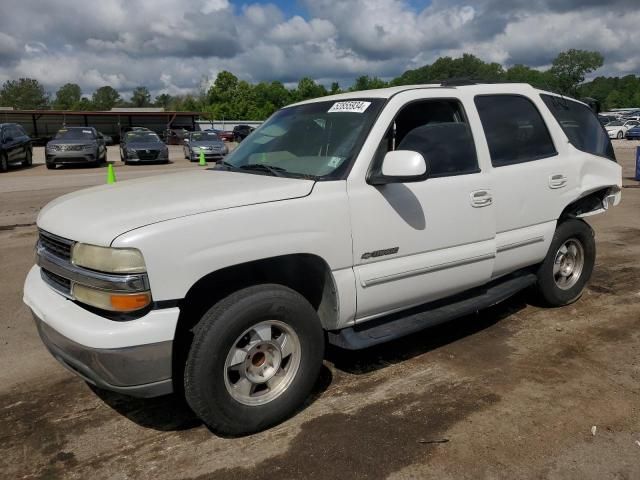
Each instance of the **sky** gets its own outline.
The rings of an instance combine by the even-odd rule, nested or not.
[[[37,78],[52,95],[65,82],[78,83],[86,96],[102,85],[111,85],[125,95],[139,85],[147,86],[154,93],[184,94],[213,79],[223,69],[251,82],[278,80],[292,86],[304,75],[326,85],[334,81],[347,88],[357,76],[366,75],[389,79],[446,55],[456,57],[466,52],[507,67],[519,63],[545,69],[559,52],[571,48],[597,50],[605,56],[605,64],[595,75],[639,74],[640,70],[640,49],[634,47],[639,41],[640,13],[639,0],[275,0],[234,1],[230,0],[101,0],[97,2],[70,0],[3,0],[3,13],[0,19],[0,82],[21,77]]]

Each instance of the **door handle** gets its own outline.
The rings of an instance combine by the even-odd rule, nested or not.
[[[479,208],[491,205],[492,203],[492,196],[490,190],[478,190],[470,193],[471,200],[471,205],[475,208]]]
[[[556,189],[561,188],[567,185],[567,178],[565,175],[561,174],[554,174],[549,177],[549,187],[552,189]]]

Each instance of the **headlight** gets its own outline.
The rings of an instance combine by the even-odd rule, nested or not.
[[[127,155],[132,156],[137,156],[137,152],[135,150],[127,148],[126,150],[127,154]]]
[[[104,310],[122,312],[130,312],[141,309],[147,306],[151,303],[151,297],[150,292],[133,293],[129,294],[111,292],[85,286],[81,284],[74,284],[73,289],[73,295],[75,299],[82,303],[99,308]]]
[[[72,253],[72,263],[79,266],[98,271],[103,272],[122,274],[133,273],[144,273],[146,269],[145,263],[142,254],[139,250],[130,248],[114,248],[102,247],[80,243],[76,243],[73,248]]]

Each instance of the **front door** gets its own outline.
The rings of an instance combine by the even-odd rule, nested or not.
[[[490,176],[480,168],[474,138],[481,127],[476,116],[470,123],[460,98],[448,96],[441,99],[420,99],[421,90],[402,93],[393,98],[380,116],[378,123],[386,122],[371,133],[370,140],[375,143],[371,169],[379,168],[385,153],[391,150],[410,150],[420,152],[431,164],[431,175],[426,181],[375,186],[367,184],[363,171],[352,171],[347,182],[350,203],[357,296],[356,322],[442,298],[485,283],[490,279],[495,255],[495,223]]]

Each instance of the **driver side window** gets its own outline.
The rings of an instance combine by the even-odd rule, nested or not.
[[[397,150],[406,150],[420,152],[431,165],[430,177],[440,177],[475,173],[479,172],[476,150],[471,131],[460,103],[455,100],[428,100],[413,102],[407,105],[398,113],[381,142],[376,153],[375,164],[379,169],[386,152]]]

